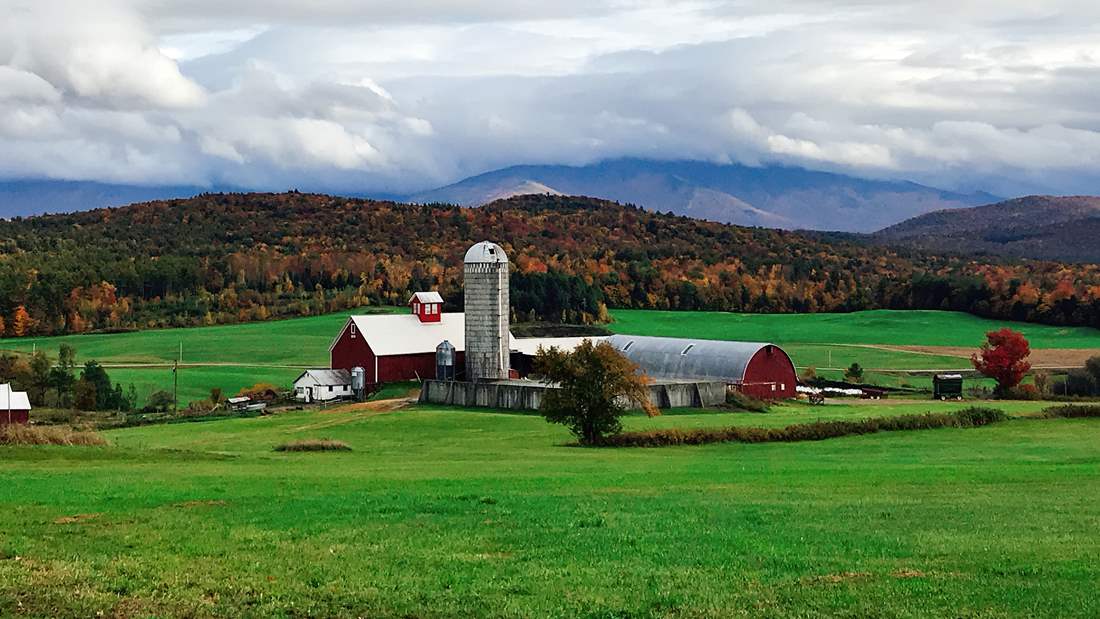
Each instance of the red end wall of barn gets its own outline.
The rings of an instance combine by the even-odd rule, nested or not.
[[[748,364],[740,390],[747,394],[760,399],[781,399],[792,398],[796,396],[797,378],[795,368],[788,355],[780,348],[770,345],[756,352]]]
[[[10,422],[13,424],[29,424],[29,411],[21,410],[12,410],[10,416]],[[0,425],[7,425],[9,422],[8,410],[4,409],[0,411]]]
[[[355,332],[353,337],[352,332],[353,323],[349,321],[345,326],[338,339],[330,352],[330,368],[350,370],[355,367],[363,367],[366,371],[366,378],[368,382],[374,381],[375,356],[361,333]]]

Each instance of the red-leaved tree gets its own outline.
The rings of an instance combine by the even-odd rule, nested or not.
[[[1030,346],[1023,334],[1008,328],[986,333],[987,340],[982,346],[980,352],[970,357],[974,367],[982,374],[997,381],[997,392],[1002,395],[1018,385],[1032,367],[1027,360],[1030,354]]]

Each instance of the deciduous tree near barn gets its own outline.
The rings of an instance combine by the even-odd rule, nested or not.
[[[542,403],[542,415],[550,422],[566,425],[584,446],[598,444],[603,437],[620,432],[622,428],[619,418],[627,411],[623,402],[629,402],[641,407],[651,416],[659,414],[648,398],[648,379],[638,372],[637,366],[604,341],[595,345],[586,340],[571,352],[563,352],[556,348],[541,349],[535,359],[535,371],[556,384],[560,388],[547,390]]]
[[[1030,354],[1030,346],[1028,341],[1021,333],[1008,328],[1004,328],[986,333],[988,339],[982,346],[980,352],[972,356],[971,360],[975,368],[984,375],[997,381],[997,392],[1002,395],[1018,385],[1031,368],[1031,364],[1027,360]]]

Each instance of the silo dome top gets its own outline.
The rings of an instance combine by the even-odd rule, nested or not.
[[[474,245],[467,251],[464,261],[466,264],[475,263],[507,263],[508,259],[503,249],[498,245],[489,241],[483,241]]]

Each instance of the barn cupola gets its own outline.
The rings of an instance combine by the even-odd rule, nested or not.
[[[441,320],[443,299],[438,292],[433,291],[431,292],[418,292],[412,295],[409,300],[409,305],[413,314],[417,316],[421,323],[427,323],[440,322]]]

